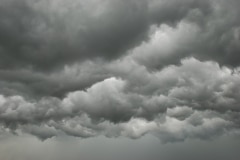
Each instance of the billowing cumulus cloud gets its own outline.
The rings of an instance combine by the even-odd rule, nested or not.
[[[33,134],[43,139],[54,136],[65,134],[80,137],[90,137],[100,135],[104,135],[109,137],[126,136],[132,138],[137,138],[147,134],[152,134],[158,137],[163,141],[168,141],[183,140],[187,138],[210,138],[217,135],[225,134],[227,130],[231,132],[239,129],[239,98],[239,89],[240,75],[238,69],[232,69],[225,67],[221,67],[215,62],[210,61],[202,62],[193,58],[188,58],[182,60],[180,65],[170,65],[159,71],[155,72],[149,72],[146,68],[142,68],[136,64],[131,67],[124,69],[119,72],[116,67],[114,72],[111,74],[117,76],[108,78],[94,84],[84,90],[79,90],[70,92],[61,99],[50,97],[43,98],[39,100],[27,99],[21,96],[1,96],[1,121],[5,129],[9,129],[14,132],[25,132]],[[107,69],[111,72],[111,66],[117,63],[125,63],[126,59],[101,67]],[[134,83],[137,78],[140,82]],[[142,75],[145,78],[139,79]]]
[[[0,0],[0,134],[33,135],[43,140],[53,137],[79,137],[83,139],[91,137],[126,137],[132,139],[138,139],[145,136],[153,136],[164,142],[172,142],[197,139],[204,140],[213,139],[220,136],[239,135],[240,127],[240,63],[239,59],[240,41],[239,0],[221,0],[79,0]]]

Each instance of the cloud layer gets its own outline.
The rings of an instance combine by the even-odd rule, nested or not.
[[[82,137],[89,137],[99,135],[103,135],[111,137],[120,136],[127,136],[133,138],[137,138],[147,133],[150,133],[160,137],[163,141],[174,140],[181,140],[192,137],[203,138],[207,138],[230,131],[238,130],[239,124],[239,89],[240,75],[238,70],[232,70],[225,67],[220,67],[216,62],[202,62],[192,58],[181,60],[180,66],[172,65],[167,67],[157,72],[150,73],[144,68],[137,66],[127,69],[118,75],[122,74],[125,79],[113,77],[105,79],[94,84],[85,90],[81,90],[70,92],[62,99],[46,97],[39,100],[29,100],[21,96],[0,96],[1,115],[0,115],[2,123],[6,129],[10,129],[16,132],[21,131],[27,132],[43,138],[64,134]],[[137,81],[136,80],[140,77],[145,77]]]
[[[43,0],[39,1],[21,0],[1,0],[0,5],[0,115],[1,132],[10,132],[18,134],[25,133],[31,134],[43,139],[55,136],[66,135],[85,138],[103,135],[107,137],[115,137],[124,136],[135,139],[147,134],[152,134],[164,142],[179,141],[192,138],[207,139],[222,135],[233,133],[239,133],[240,115],[240,63],[239,59],[240,43],[240,26],[238,6],[238,0],[231,0],[227,2],[223,0],[184,0],[180,1],[172,0],[137,0],[95,0],[85,1],[71,0],[67,2],[62,0]]]

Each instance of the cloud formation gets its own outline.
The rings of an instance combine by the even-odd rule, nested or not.
[[[192,137],[201,138],[210,138],[216,135],[225,133],[227,130],[232,131],[239,129],[239,98],[239,89],[240,75],[238,70],[232,70],[226,67],[221,67],[215,62],[202,62],[192,58],[181,60],[180,66],[172,65],[167,67],[157,72],[150,73],[146,69],[131,75],[125,69],[126,79],[112,77],[96,83],[85,90],[69,92],[63,99],[55,98],[43,98],[37,101],[32,100],[28,100],[21,96],[1,96],[0,104],[1,108],[1,122],[7,128],[16,132],[21,131],[28,132],[37,136],[43,138],[64,134],[81,137],[89,137],[99,135],[103,135],[111,137],[120,136],[125,136],[133,138],[137,138],[147,133],[150,133],[160,137],[162,141],[181,140]],[[141,76],[146,77],[146,79],[140,79],[138,83],[134,83],[136,79]],[[129,68],[134,73],[133,69],[139,70],[139,66],[135,68]]]
[[[17,134],[26,133],[34,135],[42,139],[63,135],[75,136],[84,138],[102,135],[109,137],[115,137],[124,136],[135,139],[147,134],[154,135],[164,142],[180,141],[193,138],[204,139],[239,131],[240,113],[240,63],[239,59],[240,23],[238,19],[239,12],[237,7],[240,3],[236,0],[225,1],[211,0],[184,0],[180,1],[174,0],[127,0],[95,0],[85,1],[71,0],[67,2],[62,0],[43,0],[39,1],[21,0],[1,0],[0,5],[0,115],[1,132],[11,132]]]

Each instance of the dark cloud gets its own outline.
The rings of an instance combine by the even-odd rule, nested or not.
[[[197,57],[205,59],[212,59],[219,62],[222,65],[226,65],[235,67],[239,65],[238,57],[239,49],[239,35],[240,35],[239,31],[240,23],[238,19],[239,10],[235,7],[239,5],[239,1],[232,0],[228,2],[226,1],[213,1],[214,13],[208,16],[205,20],[204,25],[202,25],[202,29],[201,33],[198,38],[197,42],[197,46],[194,46],[195,53],[197,53]]]
[[[238,18],[239,12],[237,8],[239,2],[233,0],[228,2],[224,1],[217,1],[214,0],[210,1],[200,1],[201,4],[195,3],[188,1],[179,11],[185,13],[183,17],[176,25],[169,25],[168,23],[152,27],[153,33],[150,37],[150,40],[143,43],[133,49],[134,55],[139,62],[140,63],[153,70],[160,69],[170,64],[178,64],[183,57],[193,56],[201,60],[211,60],[216,61],[221,65],[226,65],[230,67],[235,67],[239,66],[238,56],[239,50],[239,28],[240,26]],[[184,12],[188,4],[193,8],[187,12]],[[181,8],[182,1],[175,3]],[[161,4],[165,1],[156,1]],[[198,4],[198,7],[194,8],[195,4]],[[181,13],[177,14],[181,16]]]
[[[80,137],[90,137],[100,135],[104,135],[109,137],[124,136],[132,138],[137,138],[148,133],[155,135],[165,142],[169,141],[184,140],[188,138],[196,138],[207,139],[217,135],[225,134],[226,130],[232,131],[240,129],[238,125],[239,119],[235,117],[239,114],[239,97],[238,88],[240,80],[239,72],[226,67],[221,67],[215,62],[210,61],[204,62],[199,61],[193,58],[189,58],[181,61],[181,66],[171,65],[158,72],[151,73],[146,69],[138,67],[137,63],[128,68],[123,69],[118,73],[117,68],[113,69],[116,76],[120,76],[124,78],[108,78],[100,82],[94,84],[85,90],[81,90],[69,92],[63,99],[53,98],[44,98],[38,101],[34,100],[28,100],[20,96],[1,96],[0,103],[1,108],[0,115],[1,121],[4,126],[16,132],[18,130],[36,135],[41,138],[56,136],[60,134],[65,134]],[[117,63],[126,63],[127,59],[122,60],[102,67],[111,71],[111,65],[117,66]],[[134,83],[138,77],[146,77],[141,79],[140,78],[138,83]]]
[[[119,137],[123,136],[135,139],[148,134],[154,135],[163,142],[169,142],[182,141],[190,139],[209,139],[224,135],[239,133],[240,111],[240,88],[239,49],[240,22],[238,18],[239,13],[237,0],[231,0],[227,2],[223,0],[181,0],[94,0],[87,1],[73,0],[68,1],[60,0],[32,0],[1,0],[0,5],[0,129],[0,133],[31,134],[43,140],[51,137],[72,136],[85,138],[103,135],[107,137]]]
[[[61,66],[66,63],[70,63],[74,61],[83,61],[84,59],[97,58],[112,59],[124,54],[130,48],[143,41],[146,40],[149,27],[153,24],[171,23],[175,24],[187,15],[193,9],[198,9],[204,14],[208,14],[210,5],[208,1],[199,2],[194,0],[189,0],[178,2],[174,0],[168,1],[137,1],[133,0],[127,1],[107,1],[95,0],[90,2],[84,1],[72,1],[67,2],[61,1],[50,1],[46,0],[38,1],[32,1],[24,0],[16,1],[12,0],[10,1],[2,1],[0,5],[1,11],[0,33],[1,37],[0,42],[1,46],[0,51],[2,57],[0,63],[1,68],[22,67],[26,67],[49,70],[57,66]]]
[[[109,76],[109,74],[101,68],[97,69],[95,64],[86,62],[76,68],[72,67],[66,67],[62,70],[50,73],[46,73],[36,72],[31,69],[16,69],[0,70],[0,74],[1,78],[0,83],[0,87],[2,94],[7,95],[13,95],[20,94],[30,98],[32,97],[39,98],[47,96],[62,97],[68,92],[76,90],[83,89],[90,86],[94,83],[103,80]]]

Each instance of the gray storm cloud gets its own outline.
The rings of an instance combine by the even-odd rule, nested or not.
[[[239,89],[240,75],[238,70],[233,70],[226,67],[220,67],[217,63],[210,61],[202,62],[192,58],[181,60],[180,66],[173,65],[169,66],[158,72],[149,73],[146,69],[131,75],[128,71],[133,72],[141,68],[136,66],[125,71],[126,76],[125,79],[112,77],[96,83],[85,90],[69,92],[63,99],[53,98],[43,98],[37,101],[24,98],[20,96],[1,96],[0,100],[1,112],[0,116],[2,124],[6,129],[10,129],[15,132],[22,131],[30,133],[43,138],[64,134],[81,137],[89,137],[99,135],[103,135],[111,137],[120,136],[124,135],[133,138],[137,138],[147,133],[159,136],[163,141],[172,140],[182,140],[193,137],[200,138],[210,138],[216,135],[225,133],[227,130],[232,131],[239,129],[239,98]],[[140,76],[147,77],[144,79],[140,79],[138,84],[133,82]]]
[[[26,133],[31,134],[43,139],[62,135],[66,135],[85,138],[98,136],[139,138],[147,134],[154,135],[164,142],[181,141],[187,139],[208,139],[232,133],[239,133],[240,115],[240,63],[239,59],[240,41],[239,0],[226,1],[222,0],[178,0],[96,0],[84,1],[72,0],[68,1],[60,0],[0,0],[0,132],[11,132],[17,134]]]

